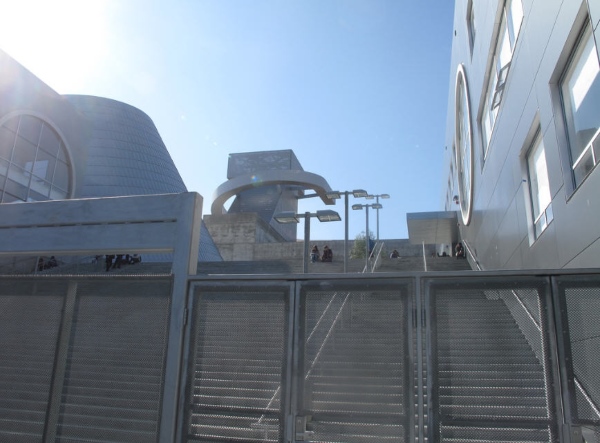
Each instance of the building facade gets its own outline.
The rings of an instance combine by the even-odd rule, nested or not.
[[[470,260],[480,269],[532,269],[587,268],[600,266],[600,170],[596,167],[600,159],[600,91],[599,42],[600,0],[508,0],[481,2],[474,0],[456,0],[445,150],[443,203],[445,211],[456,211],[461,240],[467,248]]]
[[[188,192],[153,122],[145,113],[127,104],[106,98],[87,96],[61,96],[5,53],[0,51],[0,115],[0,203],[10,203],[79,198],[91,198]],[[201,234],[200,260],[207,261],[222,260],[205,226],[202,223]]]

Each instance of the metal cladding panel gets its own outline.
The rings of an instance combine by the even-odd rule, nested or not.
[[[238,176],[256,173],[258,181],[260,178],[260,171],[271,170],[304,170],[292,150],[279,150],[277,151],[268,151],[241,153],[230,154],[228,165],[227,178],[231,179]]]
[[[152,120],[140,110],[127,104],[106,98],[80,95],[66,95],[69,102],[86,116],[92,127],[91,138],[87,146],[88,156],[83,188],[80,197],[89,198],[188,192],[186,187]],[[199,261],[222,261],[222,258],[210,234],[202,222],[199,253]],[[162,261],[166,259],[164,255],[146,255],[145,261]]]
[[[67,95],[66,98],[89,119],[92,127],[91,139],[88,145],[88,160],[81,197],[109,197],[114,196],[187,192],[187,190],[152,120],[144,113],[136,108],[121,102],[99,97]]]
[[[566,329],[568,340],[565,344],[565,360],[567,364],[567,378],[569,382],[569,388],[575,392],[571,397],[571,412],[572,420],[576,423],[582,425],[584,431],[595,433],[596,437],[600,436],[600,380],[598,376],[598,369],[600,365],[600,303],[600,279],[596,277],[581,278],[583,277],[559,279],[559,299],[562,304],[561,312],[563,325]]]

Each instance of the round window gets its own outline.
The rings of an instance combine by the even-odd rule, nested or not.
[[[69,198],[71,191],[71,167],[69,162],[65,144],[57,133],[48,123],[37,117],[25,114],[12,117],[2,123],[0,129],[0,202],[5,203],[24,201],[39,201]]]
[[[471,218],[473,194],[472,190],[473,184],[473,157],[472,134],[468,89],[465,71],[463,65],[459,65],[456,78],[455,97],[455,128],[456,162],[457,168],[460,205],[463,224],[468,226]]]

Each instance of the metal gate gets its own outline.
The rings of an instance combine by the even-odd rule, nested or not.
[[[600,443],[600,272],[542,275],[522,273],[417,274],[402,276],[322,276],[195,278],[189,280],[189,291],[179,291],[170,277],[0,277],[0,441],[204,442],[359,443],[401,442],[572,443]]]
[[[377,280],[350,281],[337,280],[299,283],[265,284],[250,282],[234,284],[203,283],[193,287],[192,303],[190,357],[187,366],[185,441],[217,441],[269,442],[312,441],[337,443],[348,442],[406,442],[413,431],[414,406],[412,351],[415,345],[413,338],[412,294],[410,282]]]

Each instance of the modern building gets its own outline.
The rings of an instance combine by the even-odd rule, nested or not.
[[[143,112],[127,104],[105,98],[88,96],[60,95],[5,53],[0,50],[0,68],[3,74],[0,78],[0,203],[9,203],[64,199],[176,193],[187,192],[186,188],[152,120]],[[219,261],[221,257],[208,232],[202,223],[200,255],[202,261]]]
[[[260,257],[265,244],[297,242],[297,224],[279,224],[273,216],[282,212],[297,212],[299,198],[320,197],[324,204],[333,205],[334,201],[325,195],[332,190],[326,180],[319,175],[305,171],[292,150],[278,150],[229,154],[227,176],[228,180],[218,187],[214,193],[211,214],[203,217],[212,237],[217,244],[225,260],[254,260]],[[234,199],[226,211],[225,206],[230,199]]]
[[[596,167],[600,160],[600,93],[599,42],[600,0],[508,0],[481,2],[474,0],[456,0],[445,149],[444,190],[444,210],[456,212],[460,233],[456,241],[462,241],[474,267],[482,270],[587,268],[600,266],[600,171]]]

